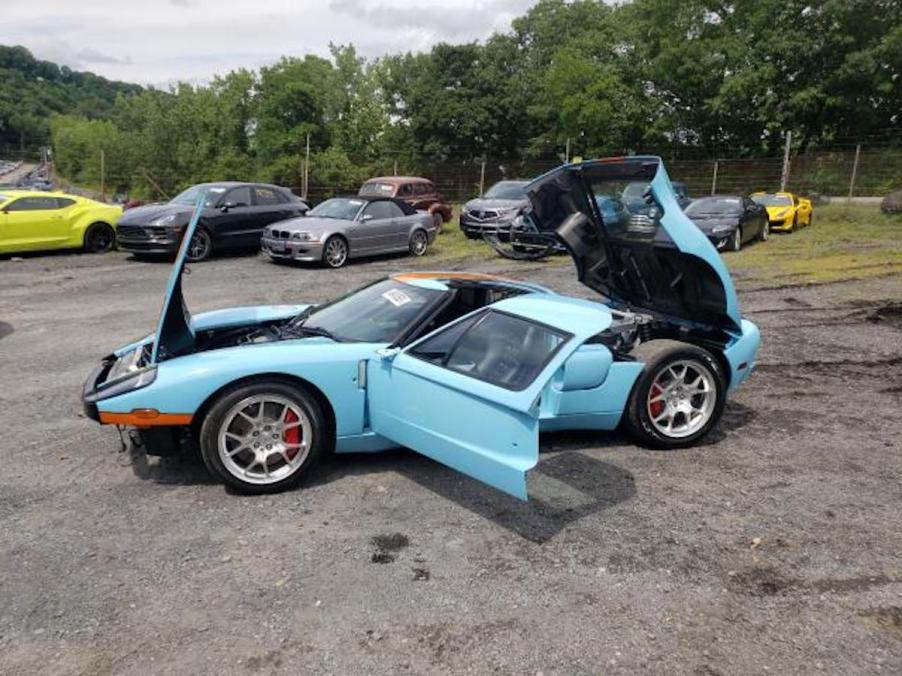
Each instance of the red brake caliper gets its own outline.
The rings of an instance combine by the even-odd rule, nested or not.
[[[283,439],[286,444],[295,445],[300,443],[301,428],[297,426],[283,431]],[[284,416],[284,423],[291,424],[298,422],[299,418],[295,412],[289,409]],[[301,448],[296,446],[287,450],[287,456],[293,460]]]
[[[652,417],[658,417],[663,411],[666,406],[662,398],[655,401],[650,401],[663,393],[663,389],[656,383],[654,383],[651,388],[649,394],[649,411]]]

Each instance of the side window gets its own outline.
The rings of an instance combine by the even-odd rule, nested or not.
[[[555,329],[496,311],[490,311],[480,315],[479,319],[465,321],[466,326],[454,325],[411,351],[412,355],[480,380],[511,390],[522,390],[529,386],[557,352],[569,336]],[[448,336],[452,331],[460,335],[454,341],[455,336]]]
[[[270,188],[262,187],[255,187],[256,203],[259,206],[270,206],[282,204],[284,201],[276,191]]]
[[[413,184],[404,184],[398,187],[397,194],[398,197],[409,197],[413,195]]]
[[[382,200],[373,202],[366,207],[364,214],[375,220],[393,218],[403,215],[403,213],[397,205],[390,201]]]
[[[55,210],[59,208],[56,198],[50,197],[23,197],[9,204],[6,208],[9,212],[20,211],[51,210]]]
[[[67,208],[75,204],[75,200],[67,198],[56,198],[58,208],[63,209]]]
[[[237,206],[249,206],[252,204],[251,193],[251,189],[247,186],[240,187],[230,190],[223,198],[220,204],[224,204],[228,203]]]

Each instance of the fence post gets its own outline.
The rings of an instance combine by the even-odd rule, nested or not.
[[[716,190],[718,174],[718,168],[719,164],[717,160],[715,160],[714,163],[712,180],[711,191],[711,195],[716,194]]]
[[[100,185],[101,201],[106,201],[105,192],[105,153],[102,148],[100,151]]]
[[[565,164],[569,164],[570,152],[570,139],[569,136],[566,140],[565,153]]]
[[[308,131],[306,138],[306,147],[304,167],[303,186],[303,197],[306,201],[308,197],[309,179],[309,169],[310,147],[310,135]]]
[[[484,182],[485,176],[486,160],[484,156],[481,161],[480,170],[480,175],[479,194],[481,198],[484,191]]]
[[[396,158],[394,161],[393,171],[393,175],[396,176],[398,175],[398,161]]]
[[[860,151],[860,144],[857,144],[854,158],[852,171],[850,181],[847,204],[850,204],[853,196],[859,161]]]
[[[783,163],[781,177],[780,192],[785,192],[789,177],[790,167],[790,157],[791,135],[791,131],[787,131],[786,136]]]

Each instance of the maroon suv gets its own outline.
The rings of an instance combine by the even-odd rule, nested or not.
[[[362,186],[359,192],[360,196],[382,196],[400,198],[416,209],[426,211],[432,214],[436,226],[439,230],[443,223],[450,221],[452,217],[452,209],[437,190],[432,182],[425,178],[404,176],[388,176],[368,179]]]

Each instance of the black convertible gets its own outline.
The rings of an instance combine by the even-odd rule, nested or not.
[[[124,213],[117,226],[117,240],[119,248],[137,255],[173,254],[177,251],[183,234],[199,197],[206,192],[205,208],[188,250],[188,260],[194,262],[208,258],[214,250],[248,248],[259,248],[263,229],[274,222],[306,214],[308,205],[285,188],[267,184],[223,182],[200,184],[190,187],[167,203],[148,205],[131,209]]]

